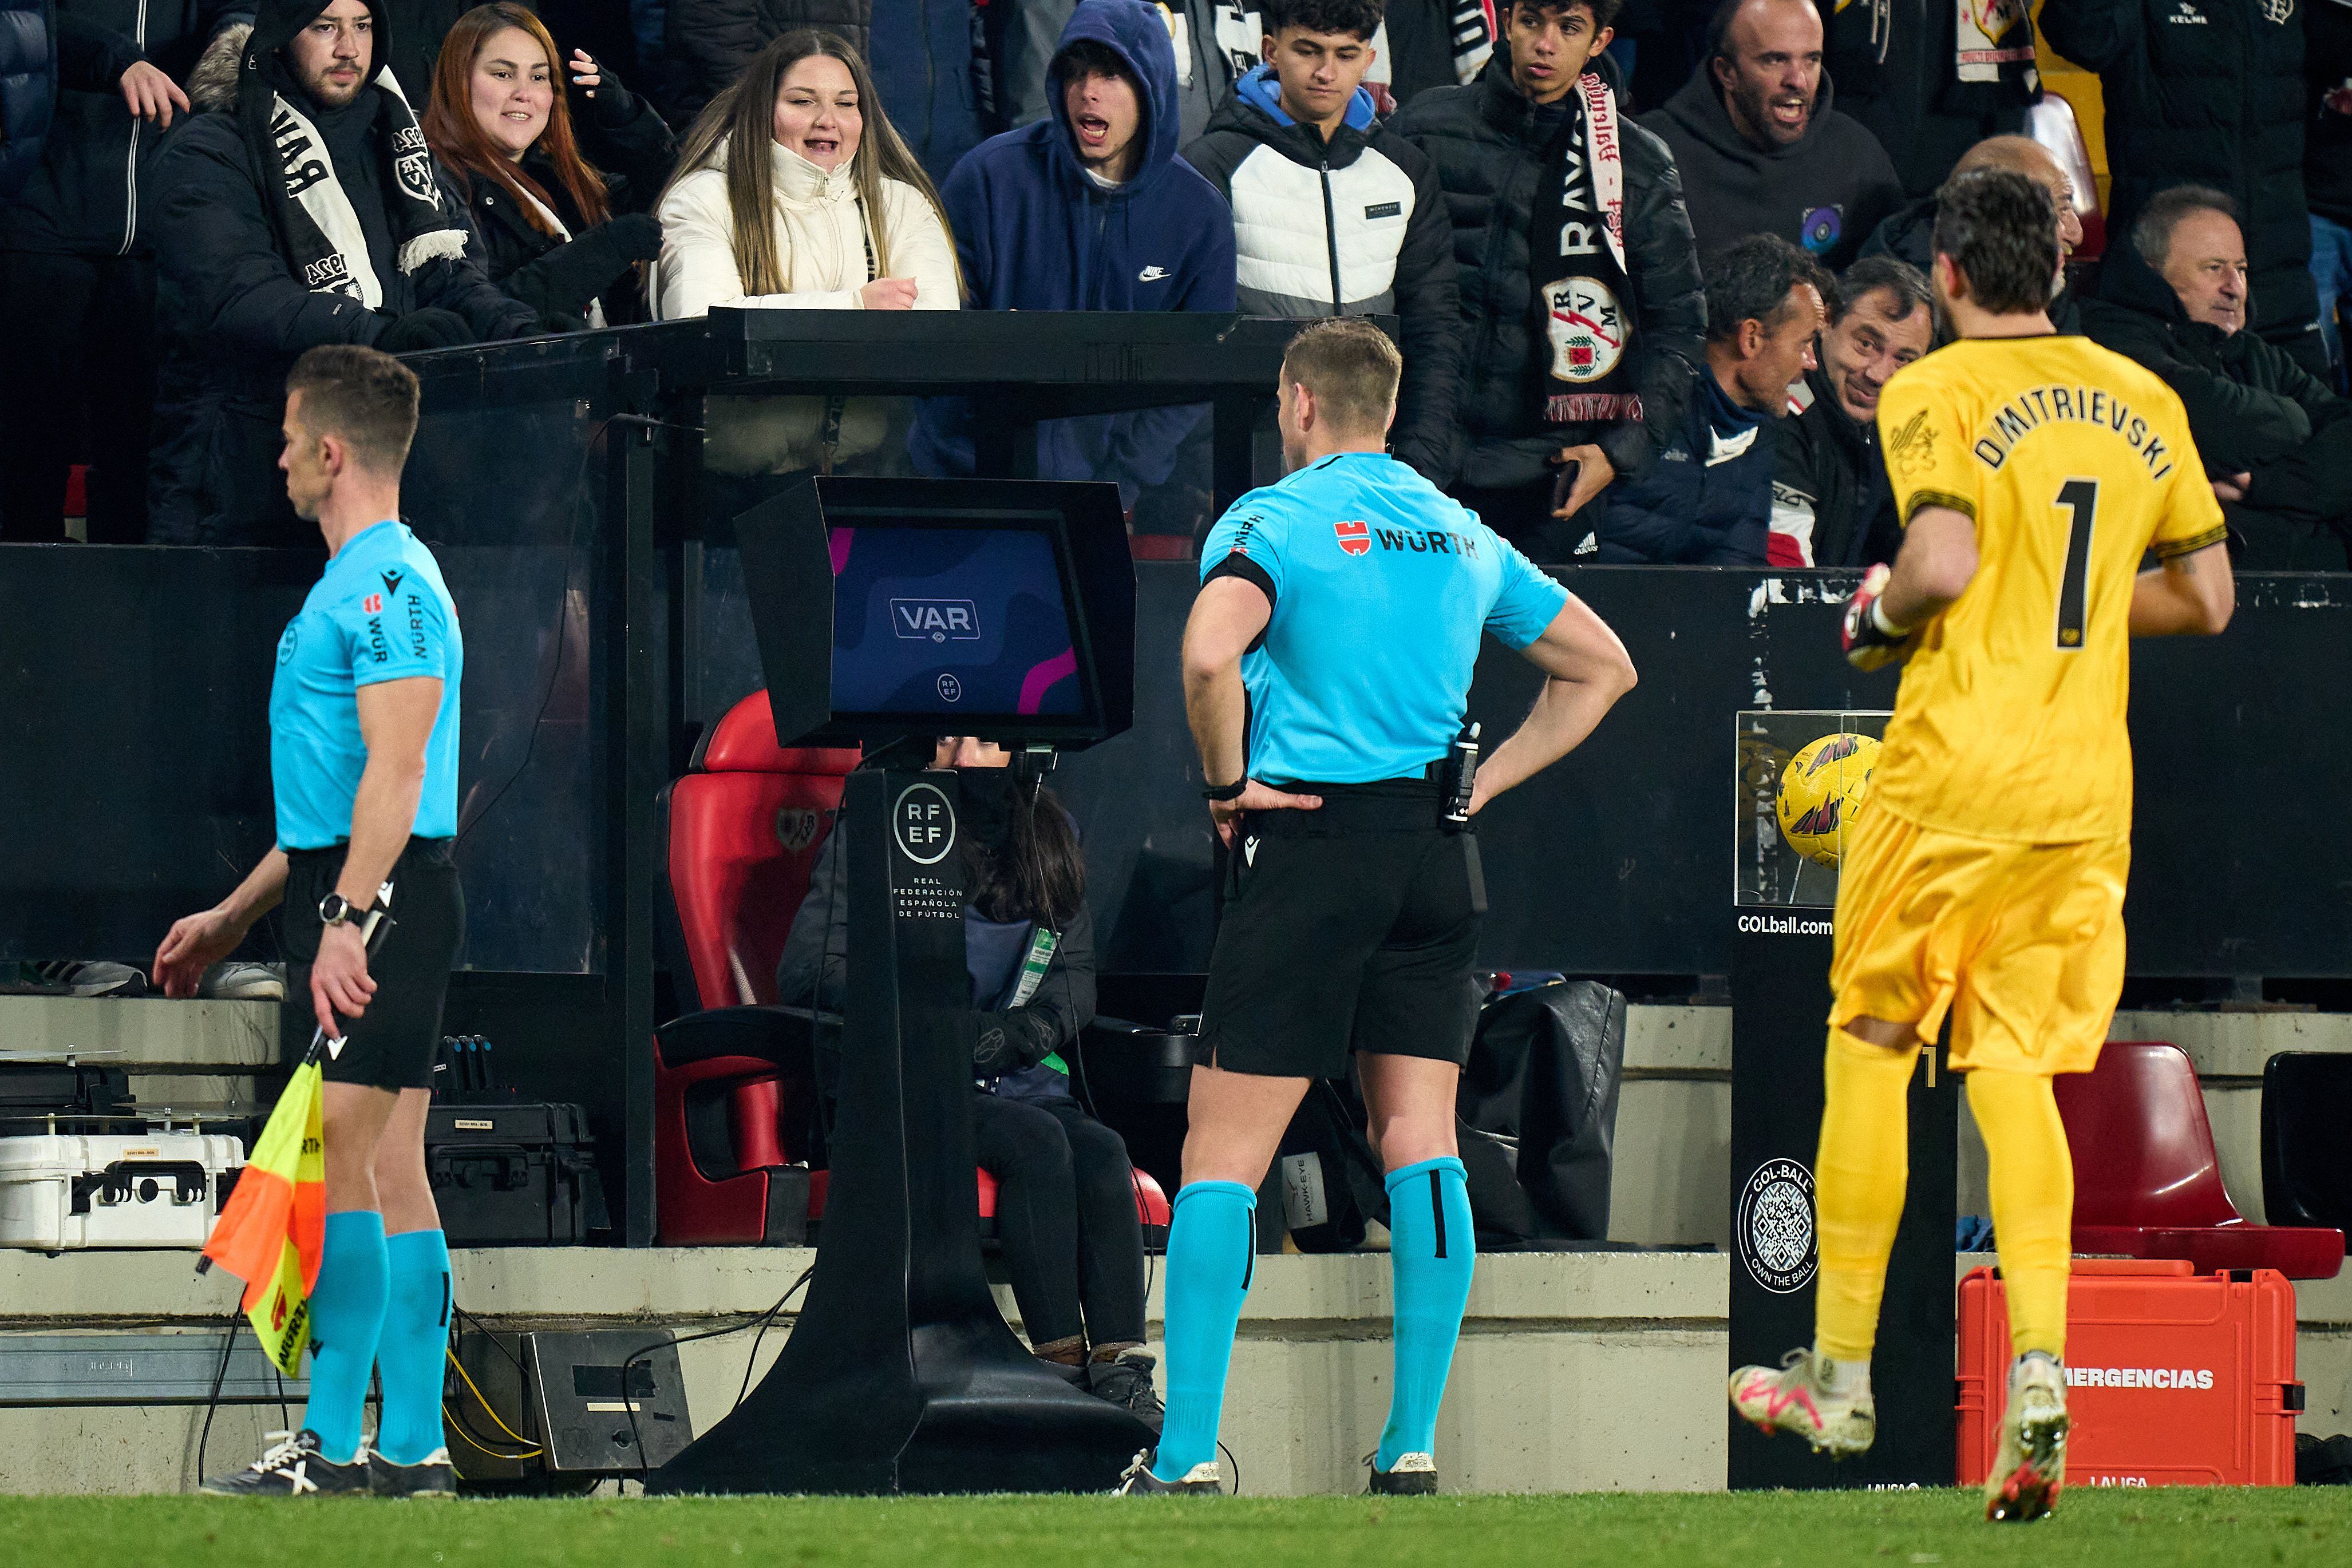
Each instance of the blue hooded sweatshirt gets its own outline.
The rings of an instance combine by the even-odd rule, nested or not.
[[[1237,267],[1230,210],[1213,184],[1177,156],[1181,130],[1172,46],[1160,9],[1143,0],[1082,0],[1061,36],[1059,51],[1083,39],[1108,45],[1142,85],[1144,155],[1132,179],[1108,191],[1089,179],[1077,153],[1063,93],[1052,92],[1049,118],[986,141],[959,162],[941,192],[973,308],[992,309],[1234,311]],[[1039,474],[1045,478],[1114,480],[1130,507],[1139,487],[1165,482],[1179,446],[1202,413],[1198,405],[1051,422],[1040,427]],[[968,407],[961,399],[927,403],[909,442],[917,468],[929,475],[971,474],[975,465]]]

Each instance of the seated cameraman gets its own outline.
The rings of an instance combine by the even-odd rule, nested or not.
[[[973,1065],[977,1091],[973,1114],[979,1164],[998,1181],[997,1225],[1013,1293],[1034,1352],[1078,1385],[1160,1428],[1161,1404],[1153,1388],[1154,1358],[1144,1354],[1145,1263],[1131,1167],[1120,1135],[1089,1116],[1070,1093],[1068,1071],[1059,1054],[1093,1017],[1096,997],[1092,920],[1085,898],[1083,862],[1071,821],[1051,792],[1014,773],[1003,747],[964,737],[940,738],[932,765],[958,771],[961,847],[971,891],[964,913],[968,966],[978,1019]],[[844,834],[835,831],[824,844],[779,962],[779,995],[787,1001],[838,1011],[845,990],[848,915],[843,875]]]

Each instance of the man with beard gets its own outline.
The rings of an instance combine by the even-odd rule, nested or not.
[[[1890,376],[1927,353],[1932,342],[1934,313],[1927,280],[1918,270],[1889,256],[1859,260],[1843,275],[1821,345],[1819,367],[1806,371],[1802,383],[1810,400],[1801,413],[1778,423],[1768,559],[1772,566],[1856,567],[1892,561],[1902,538],[1875,425],[1880,392]]]
[[[1884,148],[1864,125],[1832,108],[1832,84],[1822,67],[1823,28],[1812,0],[1726,0],[1711,23],[1708,58],[1678,93],[1641,122],[1668,142],[1681,173],[1702,258],[1748,233],[1769,233],[1800,244],[1833,269],[1844,267],[1880,221],[1903,203],[1903,189]]]
[[[164,351],[158,447],[151,473],[151,533],[162,542],[297,546],[310,540],[275,481],[285,374],[302,350],[326,343],[359,344],[394,353],[523,335],[536,325],[535,313],[487,281],[459,201],[444,189],[404,91],[385,61],[394,47],[380,15],[363,0],[263,0],[240,58],[235,107],[194,118],[164,153],[155,185]]]

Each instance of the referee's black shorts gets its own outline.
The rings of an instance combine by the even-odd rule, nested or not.
[[[1234,847],[1239,888],[1226,903],[1212,960],[1196,1061],[1256,1076],[1345,1077],[1352,1051],[1466,1062],[1477,1009],[1472,972],[1485,899],[1473,836],[1443,824],[1438,786],[1411,779],[1361,785],[1288,784],[1278,788],[1323,799],[1319,810],[1286,810],[1245,814]]]
[[[362,1018],[341,1020],[345,1042],[341,1051],[321,1059],[324,1080],[390,1090],[430,1088],[449,977],[463,941],[466,910],[449,840],[412,838],[392,870],[391,925],[369,954],[368,967],[377,988]],[[295,1014],[289,1035],[307,1044],[316,1026],[310,980],[322,930],[317,907],[341,874],[348,846],[289,852],[284,924],[289,968],[286,1005]]]

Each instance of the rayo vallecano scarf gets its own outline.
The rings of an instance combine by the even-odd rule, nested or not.
[[[275,51],[249,39],[240,83],[240,110],[249,139],[282,193],[278,215],[291,266],[310,291],[347,295],[373,309],[384,304],[384,290],[367,251],[363,230],[334,169],[324,138],[306,113]],[[463,256],[467,235],[444,209],[430,152],[407,100],[389,67],[379,67],[371,79],[377,90],[376,140],[388,165],[383,183],[400,273],[412,274],[432,260]]]
[[[1530,230],[1531,283],[1550,352],[1541,414],[1548,424],[1613,423],[1641,418],[1640,399],[1631,389],[1630,363],[1625,352],[1633,329],[1624,263],[1622,155],[1613,93],[1599,75],[1588,72],[1580,78],[1560,155],[1548,172]]]

